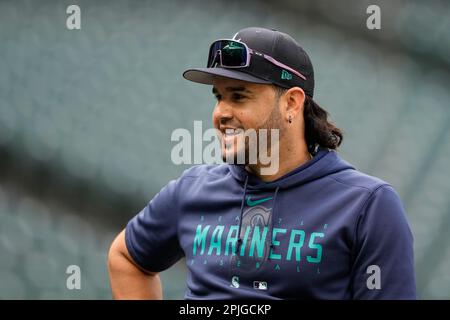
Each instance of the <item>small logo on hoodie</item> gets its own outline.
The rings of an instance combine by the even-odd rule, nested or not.
[[[266,290],[268,289],[267,282],[263,281],[254,281],[253,284],[253,288],[257,290]]]
[[[268,197],[256,200],[251,200],[251,196],[248,196],[247,199],[247,206],[252,207],[270,200],[274,198],[272,197]]]
[[[240,284],[239,286],[239,277],[237,276],[233,276],[231,280],[231,284],[230,286],[235,288],[239,288]]]

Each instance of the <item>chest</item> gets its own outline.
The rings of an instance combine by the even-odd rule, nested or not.
[[[245,199],[243,209],[241,214],[240,203],[223,203],[219,207],[214,205],[184,211],[179,229],[179,239],[185,254],[187,266],[193,280],[208,275],[226,287],[244,286],[253,290],[271,290],[280,296],[287,291],[282,287],[289,283],[290,290],[308,290],[335,277],[342,277],[350,272],[352,225],[343,223],[341,219],[336,219],[337,212],[331,208],[314,208],[307,205],[290,206],[285,203],[286,199],[280,198],[275,202],[269,195],[250,196]]]

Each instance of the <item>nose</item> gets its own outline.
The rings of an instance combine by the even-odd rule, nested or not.
[[[232,107],[228,105],[225,101],[221,100],[216,105],[213,115],[215,122],[220,125],[224,125],[228,122],[233,119]]]

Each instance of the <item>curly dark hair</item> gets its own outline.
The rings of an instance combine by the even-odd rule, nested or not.
[[[322,108],[310,97],[306,94],[304,105],[305,138],[309,153],[315,153],[316,147],[319,146],[335,150],[340,146],[343,140],[343,131],[330,121],[328,112]],[[287,89],[276,86],[274,86],[276,93],[279,97],[287,91]]]

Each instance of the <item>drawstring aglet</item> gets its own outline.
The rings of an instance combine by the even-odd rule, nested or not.
[[[237,246],[235,254],[238,254],[239,251],[242,243],[244,241],[240,238],[238,238],[237,242]]]

